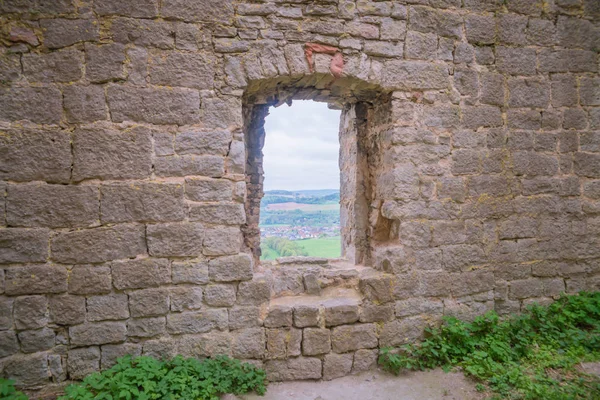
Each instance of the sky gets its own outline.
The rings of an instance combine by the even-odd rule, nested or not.
[[[338,136],[340,116],[340,111],[328,109],[327,104],[313,101],[293,101],[291,108],[285,104],[277,108],[271,107],[265,123],[266,138],[263,150],[264,190],[296,190],[319,189],[339,189],[339,140]]]

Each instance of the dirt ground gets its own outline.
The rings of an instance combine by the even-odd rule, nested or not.
[[[380,371],[369,371],[358,375],[348,376],[330,381],[300,381],[277,383],[270,383],[266,396],[249,395],[236,397],[230,395],[224,396],[223,400],[321,400],[477,400],[484,399],[485,395],[475,391],[475,383],[467,379],[460,373],[446,373],[439,369],[430,371],[416,372],[410,372],[396,376]]]

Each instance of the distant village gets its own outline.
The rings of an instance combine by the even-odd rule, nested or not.
[[[261,237],[278,237],[285,238],[289,240],[295,240],[315,238],[340,236],[340,229],[339,225],[327,226],[288,226],[273,226],[261,227]]]

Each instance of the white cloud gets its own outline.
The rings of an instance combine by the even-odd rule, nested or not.
[[[265,176],[264,185],[265,190],[281,189],[286,190],[319,189],[326,189],[339,188],[339,140],[338,135],[340,115],[340,110],[329,110],[326,103],[320,103],[312,101],[294,101],[291,107],[284,105],[277,108],[271,108],[266,120],[265,129],[266,133],[265,144],[263,149],[264,157],[263,163]]]

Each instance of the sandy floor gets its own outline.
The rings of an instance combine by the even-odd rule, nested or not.
[[[222,400],[282,400],[286,399],[301,400],[459,400],[482,400],[485,396],[475,390],[475,384],[467,379],[460,373],[445,373],[441,370],[421,372],[412,372],[396,376],[379,371],[369,371],[359,375],[349,376],[326,382],[299,381],[270,384],[267,393],[264,397],[252,395],[237,397],[229,395]]]

